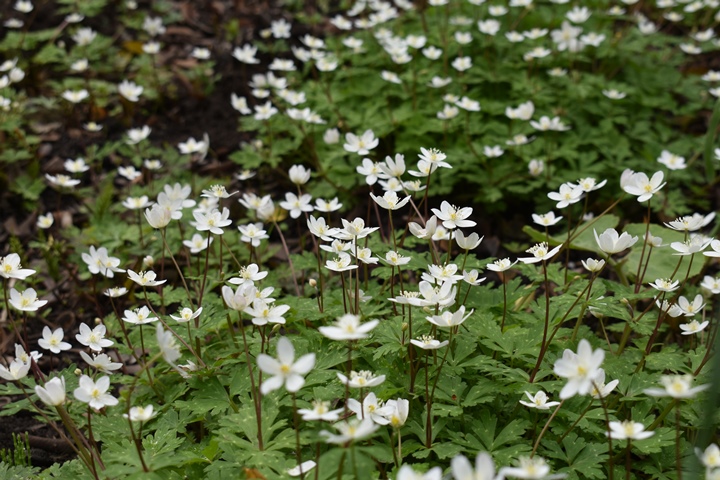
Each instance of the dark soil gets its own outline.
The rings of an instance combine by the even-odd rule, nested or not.
[[[238,132],[237,115],[230,105],[231,93],[250,97],[248,83],[254,73],[265,73],[272,57],[260,54],[260,65],[238,68],[237,62],[229,55],[233,48],[258,38],[260,29],[269,28],[271,20],[284,18],[293,24],[291,43],[298,45],[300,36],[310,32],[308,28],[293,20],[294,13],[284,10],[276,0],[171,1],[174,12],[181,12],[183,20],[167,26],[167,32],[157,39],[163,44],[162,68],[173,71],[176,75],[166,91],[173,92],[151,116],[138,112],[132,126],[147,125],[151,127],[153,142],[175,145],[191,136],[196,138],[204,132],[209,135],[213,160],[197,166],[199,173],[211,175],[227,175],[239,168],[226,158],[240,143],[252,139],[250,134]],[[98,303],[106,300],[90,294],[77,295],[77,267],[66,264],[65,280],[57,284],[44,285],[56,295],[50,305],[54,312],[49,319],[31,318],[27,325],[27,338],[30,345],[36,345],[44,326],[64,328],[67,333],[74,333],[81,322],[92,324],[96,313],[102,310]],[[42,172],[60,172],[64,159],[81,156],[87,146],[106,140],[117,140],[123,136],[128,126],[107,117],[102,134],[89,133],[76,125],[63,125],[61,119],[54,119],[41,134],[44,140],[36,154],[42,163]],[[3,416],[0,431],[0,449],[13,449],[12,435],[28,432],[33,466],[45,467],[74,458],[73,451],[50,426],[30,412],[21,412],[10,416]],[[7,190],[0,189],[0,244],[5,245],[0,251],[0,257],[12,251],[9,241],[11,237],[21,242],[29,258],[29,267],[40,253],[28,247],[28,242],[33,238],[36,216],[28,213],[17,195]],[[183,67],[190,66],[189,51],[196,46],[208,48],[215,63],[214,72],[219,78],[207,95],[198,92],[183,75]],[[0,19],[25,18],[32,31],[58,27],[64,16],[57,12],[59,5],[53,0],[36,0],[34,13],[24,17],[13,10],[14,1],[0,4]],[[56,211],[56,222],[62,222],[63,212],[72,212],[77,222],[78,203],[70,196],[59,196],[54,190],[46,189],[35,212]],[[117,2],[110,2],[101,15],[84,21],[82,26],[88,26],[106,35],[121,36],[117,43],[133,39],[129,32],[116,33]],[[72,350],[50,362],[50,354],[43,357],[37,366],[45,373],[82,361],[76,351]],[[12,360],[17,339],[11,330],[3,328],[0,332],[0,351],[6,365]],[[239,22],[240,35],[230,41],[215,33],[231,20]],[[31,83],[33,79],[29,74],[21,85],[31,94],[42,94]],[[150,2],[138,1],[138,10],[152,14]],[[317,7],[315,2],[304,2],[305,13],[313,13]],[[0,397],[0,410],[17,398]],[[319,25],[312,33],[322,36],[327,25]],[[7,178],[12,179],[15,173],[7,171]],[[4,310],[0,323],[6,323]],[[4,35],[0,29],[0,41]]]

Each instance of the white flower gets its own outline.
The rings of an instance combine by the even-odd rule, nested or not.
[[[70,67],[71,70],[77,72],[81,72],[85,71],[89,67],[89,63],[87,59],[83,58],[72,63]]]
[[[8,368],[0,364],[0,378],[9,381],[14,381],[19,380],[25,377],[29,371],[31,364],[30,362],[24,362],[15,358],[10,364]]]
[[[86,46],[90,44],[96,37],[98,33],[89,28],[80,28],[70,37],[75,41],[78,46]]]
[[[38,340],[38,345],[44,349],[49,350],[53,353],[57,354],[63,351],[71,349],[73,347],[68,343],[63,341],[64,336],[64,332],[62,328],[58,328],[52,332],[49,327],[45,326],[42,332],[43,337]]]
[[[221,290],[224,301],[229,308],[238,311],[244,311],[255,300],[254,287],[249,284],[239,285],[234,292],[231,287],[223,286]]]
[[[303,194],[299,197],[295,194],[291,192],[286,192],[284,201],[279,202],[279,206],[289,211],[291,218],[297,219],[304,212],[312,212],[314,209],[310,203],[313,197],[309,194]]]
[[[137,273],[129,269],[128,268],[127,272],[130,279],[139,285],[144,287],[148,287],[157,286],[165,283],[167,281],[165,280],[156,281],[156,273],[151,270],[146,271],[142,271]]]
[[[246,98],[237,96],[234,92],[231,95],[231,104],[233,108],[239,112],[244,115],[249,115],[252,111],[249,109]]]
[[[442,88],[446,86],[452,82],[452,78],[448,77],[449,78],[442,78],[437,76],[433,76],[428,84],[429,87],[434,88]]]
[[[47,229],[52,226],[54,222],[54,215],[50,212],[44,215],[39,215],[36,224],[37,227],[43,229]]]
[[[715,212],[712,212],[706,216],[699,213],[695,213],[690,216],[682,216],[673,221],[665,222],[666,226],[674,230],[681,231],[690,232],[698,230],[708,225],[715,217]]]
[[[480,32],[491,36],[495,36],[498,32],[500,28],[500,24],[497,20],[493,19],[489,19],[485,20],[477,21],[477,25]]]
[[[289,178],[291,182],[297,185],[302,185],[306,183],[310,180],[312,170],[308,169],[301,165],[294,165],[290,167],[288,172]]]
[[[256,64],[260,62],[255,56],[257,52],[257,47],[250,44],[246,44],[241,47],[235,47],[232,53],[232,56],[239,61],[243,63],[250,64]]]
[[[183,245],[190,249],[190,254],[195,254],[204,251],[213,240],[213,237],[204,237],[196,232],[190,240],[183,240]]]
[[[126,132],[128,137],[126,141],[129,145],[134,145],[148,138],[149,134],[151,133],[151,129],[146,125],[141,128],[136,128],[130,129]]]
[[[682,330],[681,335],[691,335],[696,334],[702,331],[709,325],[709,321],[705,321],[700,324],[697,320],[693,320],[685,324],[680,324],[679,327]]]
[[[548,396],[544,391],[540,390],[533,396],[531,393],[526,391],[525,394],[529,400],[529,402],[520,400],[522,401],[518,402],[528,407],[537,409],[542,410],[547,410],[554,406],[560,405],[560,402],[548,402]]]
[[[638,236],[632,237],[627,232],[623,232],[620,236],[616,230],[612,228],[608,228],[602,233],[599,236],[594,228],[593,230],[596,241],[600,250],[608,254],[613,254],[618,253],[634,245],[638,240]]]
[[[350,314],[346,314],[337,318],[334,326],[329,326],[319,327],[320,333],[333,340],[356,340],[366,338],[371,330],[375,328],[379,324],[379,320],[372,320],[362,324],[360,322],[360,316]]]
[[[594,33],[596,32],[591,32],[586,35],[582,35],[580,38],[580,44],[575,47],[579,49],[584,45],[590,45],[594,47],[599,47],[601,43],[605,41],[605,35]]]
[[[362,420],[364,418],[369,418],[378,425],[386,425],[390,423],[390,421],[386,416],[392,412],[391,409],[386,409],[383,404],[383,402],[378,400],[375,393],[371,392],[363,399],[362,404],[358,401],[352,398],[348,400],[347,406],[349,410],[356,414],[358,420]]]
[[[222,213],[216,209],[213,209],[210,213],[206,214],[196,211],[192,212],[196,221],[195,228],[199,231],[208,231],[217,235],[222,235],[224,232],[223,228],[228,226],[233,222],[229,218],[229,208],[223,207]]]
[[[91,350],[100,352],[102,349],[114,345],[113,341],[105,338],[106,328],[104,325],[100,324],[96,326],[92,329],[84,323],[80,323],[79,332],[76,336],[78,342],[90,348]]]
[[[702,295],[698,294],[694,298],[691,303],[685,296],[681,296],[678,298],[677,305],[682,312],[684,316],[693,316],[701,311],[705,306]]]
[[[556,479],[565,478],[567,474],[559,474],[549,475],[550,467],[543,458],[535,456],[531,458],[527,457],[520,457],[518,463],[518,467],[502,467],[498,472],[498,478],[503,479],[508,476],[524,479]]]
[[[516,264],[518,260],[514,262],[510,262],[510,258],[505,258],[503,259],[499,259],[487,265],[486,268],[489,270],[497,272],[503,272],[511,268]]]
[[[171,315],[169,316],[179,323],[184,323],[194,319],[198,317],[202,312],[203,308],[199,307],[195,312],[191,308],[185,307],[178,312],[178,316]]]
[[[479,452],[476,458],[474,470],[469,460],[464,455],[456,455],[451,461],[451,471],[454,480],[491,480],[496,479],[494,463],[491,456],[486,452]]]
[[[371,191],[370,195],[375,202],[381,207],[390,211],[399,209],[406,205],[412,197],[408,196],[404,197],[406,198],[400,199],[395,191],[387,191],[382,197],[376,196]]]
[[[18,310],[28,312],[36,311],[49,302],[45,300],[38,300],[37,293],[33,288],[29,288],[20,293],[15,288],[11,288],[9,301],[10,305]]]
[[[530,120],[530,119],[534,113],[535,108],[532,101],[528,101],[520,104],[517,108],[506,107],[505,113],[507,117],[511,119]]]
[[[34,8],[33,3],[28,0],[17,0],[13,8],[17,11],[23,13],[27,13],[31,12]]]
[[[702,454],[700,454],[699,449],[696,450],[698,454],[703,465],[707,468],[720,468],[720,447],[716,444],[713,443],[708,446]]]
[[[448,345],[449,341],[447,340],[441,342],[431,336],[425,335],[418,337],[418,339],[411,339],[410,343],[424,350],[435,350],[443,347]]]
[[[591,257],[586,260],[580,260],[585,269],[593,273],[601,271],[605,265],[605,260],[601,259],[601,260],[592,259]]]
[[[329,409],[330,402],[316,400],[312,402],[313,408],[311,409],[298,409],[298,413],[302,416],[302,419],[306,421],[321,420],[333,422],[338,420],[340,417],[340,413],[345,410],[341,408],[334,410]]]
[[[345,150],[352,153],[356,153],[360,155],[366,155],[379,144],[379,140],[375,138],[373,130],[368,129],[359,137],[352,133],[346,133],[346,142],[343,146]]]
[[[593,351],[591,345],[587,340],[584,339],[579,342],[577,354],[568,349],[565,350],[562,358],[557,360],[554,365],[554,371],[558,376],[569,379],[559,394],[560,399],[567,399],[577,394],[582,395],[588,394],[591,391],[593,380],[604,359],[604,350],[598,349]]]
[[[562,244],[557,246],[549,251],[547,242],[543,242],[538,244],[525,251],[528,253],[532,253],[533,257],[528,257],[518,258],[518,260],[526,264],[530,264],[539,262],[547,260],[551,258],[558,253],[562,246]]]
[[[592,385],[590,391],[591,396],[596,399],[603,398],[610,394],[616,387],[619,383],[619,380],[613,380],[606,385],[605,382],[605,372],[603,368],[598,368],[596,375],[592,379]]]
[[[79,353],[81,357],[87,364],[103,373],[110,374],[119,369],[124,365],[122,363],[114,362],[112,360],[107,354],[103,353],[91,356],[81,350]]]
[[[464,95],[461,99],[456,101],[455,105],[467,111],[477,112],[481,110],[480,103],[465,96]]]
[[[44,386],[36,386],[35,391],[42,402],[49,406],[58,406],[64,404],[66,396],[64,377],[56,377],[46,382]]]
[[[267,120],[277,113],[279,111],[272,105],[271,101],[267,101],[265,104],[259,105],[254,106],[255,111],[254,118],[257,120]]]
[[[543,116],[537,121],[530,121],[530,125],[537,130],[542,131],[566,131],[570,129],[570,127],[565,125],[557,116],[551,119],[547,116]]]
[[[709,244],[712,250],[712,251],[703,252],[704,255],[710,257],[720,257],[720,240],[712,240]],[[693,237],[693,239],[696,238],[700,238],[698,237]]]
[[[441,220],[443,221],[443,227],[450,229],[472,227],[476,225],[476,222],[466,219],[472,214],[473,209],[470,207],[457,208],[446,201],[443,201],[439,210],[435,208],[432,209],[433,213]]]
[[[644,426],[642,423],[630,421],[625,421],[621,422],[609,422],[609,431],[605,434],[614,439],[621,440],[625,439],[632,440],[642,440],[653,436],[655,432],[649,432],[644,430]]]
[[[338,197],[335,197],[329,201],[320,197],[315,200],[315,210],[322,212],[328,213],[340,210],[342,208],[343,204],[339,202]]]
[[[141,324],[139,325],[150,323],[158,320],[158,317],[152,317],[149,309],[147,306],[143,306],[134,310],[125,310],[122,320],[133,324]]]
[[[679,170],[684,169],[688,166],[685,162],[685,158],[674,154],[666,150],[663,150],[657,160],[660,163],[664,165],[671,170]]]
[[[371,371],[362,370],[364,371],[351,371],[349,380],[344,374],[338,372],[337,376],[343,384],[347,384],[351,388],[370,388],[382,384],[387,377],[384,375],[375,376]]]
[[[143,30],[151,36],[156,36],[161,35],[165,33],[166,29],[163,25],[162,18],[160,17],[151,17],[149,16],[144,18],[142,26]]]
[[[434,467],[423,473],[419,473],[414,470],[412,466],[406,464],[401,466],[397,473],[396,480],[442,480],[442,469],[439,467]],[[446,2],[448,0],[434,0],[435,3]],[[433,4],[433,0],[430,0],[429,4]]]
[[[177,369],[174,362],[180,358],[181,354],[172,332],[164,330],[162,324],[158,324],[156,328],[156,338],[159,350],[165,361],[169,363],[172,367]]]
[[[605,89],[601,91],[603,95],[610,99],[617,100],[619,100],[624,98],[628,95],[626,93],[618,91],[617,89]]]
[[[359,422],[356,417],[346,422],[337,423],[333,426],[339,430],[340,434],[333,434],[324,430],[320,432],[320,435],[326,438],[327,443],[343,444],[352,441],[361,440],[370,436],[380,427],[371,420],[372,419],[367,418]]]
[[[280,337],[277,344],[277,359],[265,354],[259,354],[257,360],[259,369],[272,376],[263,381],[260,392],[264,395],[283,386],[291,393],[297,392],[304,385],[305,381],[304,376],[310,372],[315,364],[315,354],[311,353],[304,355],[295,362],[295,353],[293,345],[287,337]]]
[[[244,311],[246,313],[252,317],[252,324],[260,326],[270,323],[285,324],[286,321],[283,315],[289,311],[290,306],[286,305],[270,306],[270,302],[257,298],[253,300],[252,307],[246,307]]]
[[[128,414],[123,414],[124,417],[129,419],[135,422],[144,422],[149,420],[155,416],[154,408],[153,405],[148,405],[144,407],[140,406],[131,407]]]
[[[547,195],[550,199],[558,202],[556,206],[559,209],[564,208],[571,204],[577,203],[582,198],[584,191],[582,187],[569,183],[563,183],[560,187],[558,192],[549,192]]]
[[[64,91],[61,95],[64,99],[72,103],[79,103],[86,99],[89,95],[87,90],[83,89],[75,91],[69,90]]]
[[[52,184],[59,187],[71,188],[80,184],[80,180],[72,179],[68,175],[59,174],[54,176],[49,174],[45,174],[45,178]]]
[[[597,190],[603,187],[607,182],[607,180],[604,180],[598,183],[595,178],[591,177],[585,177],[587,178],[582,178],[577,181],[577,184],[585,193]]]
[[[720,294],[720,278],[715,278],[706,274],[703,279],[700,286],[704,289],[708,291],[713,294]]]
[[[178,143],[178,148],[182,154],[190,154],[197,153],[201,152],[206,149],[206,145],[204,141],[199,141],[190,136],[185,142]]]
[[[163,206],[159,204],[153,204],[151,208],[147,208],[144,214],[149,224],[156,229],[161,229],[167,226],[173,218],[173,210]]]
[[[364,238],[379,229],[379,227],[365,227],[365,223],[362,217],[357,217],[351,222],[345,219],[340,219],[344,227],[338,231],[336,237],[342,240],[356,240]]]
[[[472,250],[478,247],[484,238],[485,237],[479,237],[477,233],[472,233],[466,237],[461,230],[456,230],[454,238],[456,242],[461,249],[468,250]]]
[[[110,377],[106,376],[99,378],[96,383],[90,376],[82,375],[79,381],[79,387],[74,392],[75,397],[82,402],[87,403],[92,409],[99,410],[107,406],[113,406],[118,404],[118,399],[114,397],[107,392],[110,387]]]
[[[693,397],[698,393],[705,390],[711,386],[708,384],[695,387],[691,387],[693,379],[693,375],[668,375],[661,377],[661,383],[664,389],[655,388],[645,389],[644,393],[651,396],[663,397],[667,396],[678,399],[683,398],[689,398]]]
[[[142,173],[135,168],[135,167],[131,165],[126,167],[121,165],[118,169],[118,174],[123,177],[132,182],[133,181],[142,176]]]
[[[472,67],[472,59],[468,56],[463,57],[458,57],[453,60],[451,64],[453,68],[461,72],[465,71]]]
[[[679,288],[679,279],[673,282],[672,279],[659,279],[654,280],[656,281],[648,283],[654,288],[662,292],[671,292]]]
[[[139,101],[139,97],[143,92],[144,88],[134,83],[127,80],[123,80],[118,86],[118,93],[126,99],[131,102],[135,102]]]
[[[459,109],[453,105],[445,104],[442,111],[437,113],[437,118],[444,120],[448,120],[457,117],[459,113]]]
[[[300,465],[292,468],[287,471],[287,475],[294,477],[303,475],[311,470],[317,466],[316,462],[313,460],[309,460],[304,462]]]
[[[554,212],[551,211],[545,214],[532,214],[533,221],[537,224],[547,227],[552,226],[558,223],[563,217],[561,216],[556,217]]]
[[[326,260],[326,268],[337,272],[341,272],[358,268],[358,266],[351,264],[352,260],[351,256],[344,252],[337,252],[337,256],[333,259]]]
[[[112,298],[116,298],[124,295],[129,291],[124,287],[114,287],[112,288],[107,289],[102,293],[105,295]]]
[[[534,159],[529,162],[528,167],[528,171],[531,176],[536,177],[540,176],[543,173],[545,164],[543,160]]]
[[[386,409],[385,416],[389,421],[389,425],[395,428],[401,428],[405,423],[409,413],[409,400],[399,398],[396,400],[388,400],[385,404]]]
[[[661,170],[657,172],[649,179],[647,175],[641,172],[636,173],[626,169],[621,179],[621,186],[626,192],[632,195],[638,196],[638,202],[643,202],[648,200],[666,184],[663,182],[664,174]]]
[[[437,60],[442,54],[443,50],[431,45],[427,47],[422,50],[422,54],[427,58],[431,60]]]
[[[708,245],[712,246],[712,242],[716,242],[716,246],[720,247],[720,241],[710,238],[700,234],[694,234],[687,240],[683,242],[672,242],[670,246],[673,250],[677,251],[672,255],[691,255],[703,251]],[[720,256],[720,252],[712,251],[702,253],[706,256]]]
[[[335,144],[339,142],[339,132],[337,128],[333,128],[326,130],[324,134],[323,135],[323,139],[325,143],[329,145],[331,144]]]
[[[566,18],[572,22],[577,24],[579,23],[583,23],[590,18],[591,14],[590,10],[586,7],[580,7],[576,6],[572,9],[566,13]]]

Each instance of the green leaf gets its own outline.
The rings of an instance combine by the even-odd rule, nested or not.
[[[715,105],[708,129],[708,132],[705,138],[704,147],[704,158],[706,174],[706,181],[711,185],[715,180],[715,166],[716,160],[713,152],[713,148],[718,127],[720,123],[720,99],[715,104]]]
[[[603,216],[592,219],[581,224],[572,235],[571,248],[599,253],[601,253],[594,236],[594,230],[600,234],[608,228],[614,228],[619,224],[620,218],[612,214],[608,214]],[[525,224],[522,231],[530,236],[533,241],[540,242],[545,242],[548,238],[544,232],[541,232]],[[563,244],[567,241],[567,233],[564,235],[549,236],[549,244],[552,246]]]

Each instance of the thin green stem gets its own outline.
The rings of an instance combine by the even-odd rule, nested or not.
[[[562,400],[558,405],[547,421],[540,433],[533,447],[530,457],[532,458],[536,452],[539,446],[541,440],[548,428],[550,424],[566,400]]]
[[[257,427],[257,437],[259,450],[264,450],[263,442],[262,429],[261,402],[259,388],[256,387],[248,345],[245,330],[242,319],[242,312],[238,311],[238,314],[242,335],[247,367],[250,378],[251,386],[251,393],[255,408]]]

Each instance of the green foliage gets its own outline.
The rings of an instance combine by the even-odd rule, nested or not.
[[[693,374],[697,386],[712,381],[714,399],[720,380],[709,376],[718,310],[712,296],[718,266],[701,253],[680,257],[668,246],[691,236],[662,226],[675,216],[711,210],[716,201],[715,154],[720,108],[702,75],[715,42],[702,42],[704,55],[688,58],[677,48],[683,34],[701,35],[717,19],[711,9],[670,22],[666,12],[644,4],[642,14],[664,28],[651,36],[638,31],[639,9],[614,18],[603,1],[592,5],[590,17],[574,27],[606,37],[597,45],[576,49],[556,44],[572,6],[551,2],[491,15],[490,6],[454,1],[443,7],[415,1],[415,9],[369,13],[383,3],[371,2],[353,21],[383,20],[371,28],[329,34],[328,12],[352,7],[330,2],[286,2],[294,32],[326,33],[327,60],[338,68],[321,68],[320,58],[254,77],[249,106],[227,130],[205,120],[228,87],[266,68],[237,64],[228,52],[252,35],[262,61],[302,57],[295,39],[251,34],[245,19],[221,2],[209,2],[207,12],[190,2],[181,11],[171,2],[125,2],[60,0],[41,6],[59,18],[74,12],[87,16],[87,23],[49,26],[44,12],[21,29],[2,32],[0,55],[25,73],[24,80],[3,85],[0,109],[0,187],[10,233],[7,249],[40,274],[26,279],[6,278],[5,292],[29,284],[50,307],[17,315],[15,306],[3,314],[3,323],[23,337],[30,323],[29,349],[35,348],[37,326],[63,326],[66,340],[75,342],[79,323],[102,322],[114,344],[107,352],[124,367],[113,375],[59,358],[62,369],[42,378],[57,363],[48,351],[27,377],[0,385],[0,395],[9,399],[0,417],[27,411],[64,429],[79,452],[77,459],[43,470],[31,466],[27,439],[0,453],[0,478],[284,478],[299,461],[317,460],[317,478],[397,478],[402,464],[419,471],[448,467],[453,457],[488,452],[499,469],[531,456],[571,479],[676,478],[678,465],[695,472],[692,447],[706,448],[719,421],[717,405],[684,398],[663,400],[646,394],[666,374]],[[381,231],[348,241],[373,252],[368,264],[351,257],[348,271],[334,273],[325,263],[337,254],[315,248],[330,245],[307,232],[305,213],[279,206],[286,192],[340,201],[340,212],[313,211],[334,227],[356,218]],[[573,358],[582,339],[603,352],[604,384],[619,383],[601,399],[586,394],[559,399],[568,379],[556,365]],[[444,200],[474,210],[464,231],[485,235],[484,244],[468,253],[460,247],[449,222],[426,236],[415,234]],[[205,203],[184,213],[161,231],[148,225],[143,212],[169,184],[189,187],[188,198]],[[83,255],[90,247],[105,248],[122,270],[151,270],[168,283],[150,287],[137,286],[121,271],[93,274]],[[646,205],[617,186],[626,168],[649,174],[661,169],[667,182]],[[94,410],[75,393],[86,373],[95,380],[109,374],[117,404]],[[324,328],[351,313],[378,326],[349,340],[333,340]],[[282,336],[292,341],[294,357],[316,355],[302,386],[289,393],[291,362],[277,344]],[[84,157],[90,171],[71,173],[79,187],[50,187],[44,175],[62,172],[62,156]],[[547,194],[587,177],[607,184],[584,192],[562,209]],[[555,257],[495,269],[490,257],[530,259],[533,243],[564,246]],[[43,405],[34,389],[59,376],[65,379],[66,401],[60,408]],[[608,439],[609,423],[633,420],[654,434],[643,440]],[[604,253],[594,237],[610,228],[639,239],[621,252]],[[198,228],[203,214],[215,207],[228,208],[232,222],[221,234]],[[387,158],[407,163],[399,179],[359,174]],[[158,37],[164,49],[157,56],[143,52],[154,38],[145,22],[155,16],[175,31]],[[230,278],[255,286],[236,313],[226,297]],[[368,198],[390,189],[413,202],[391,213]],[[163,321],[141,327],[122,319],[125,311],[147,305]],[[383,423],[359,439],[350,408],[373,399],[359,416]],[[213,137],[190,155],[176,145],[187,126],[198,140],[206,129]],[[361,155],[342,146],[369,128],[379,143]],[[272,196],[275,210],[238,207],[235,199],[248,194]],[[546,229],[528,225],[531,213],[553,210],[563,221]],[[256,222],[268,235],[251,246],[234,227]],[[191,50],[186,38],[212,47],[212,60],[180,58]],[[122,79],[144,87],[137,103],[117,95]],[[340,410],[334,420],[303,420],[297,410]],[[213,204],[201,192],[218,183],[232,195]],[[289,178],[288,168],[298,164],[313,170],[308,184]],[[663,149],[685,158],[685,168],[657,163]],[[522,121],[505,111],[532,100],[535,111]],[[678,281],[678,291],[658,293],[648,283],[668,278]],[[73,35],[90,24],[98,31],[89,45],[79,45]],[[32,226],[40,213],[53,213],[58,224],[45,231]],[[126,129],[152,126],[152,137],[133,143]],[[197,253],[185,244],[196,233],[214,242]],[[371,387],[345,387],[341,377],[383,381]],[[203,311],[187,323],[169,317],[185,307]],[[153,405],[153,418],[132,420],[132,407]],[[452,314],[468,315],[462,324],[446,328],[434,324]],[[602,271],[588,273],[581,265],[590,257],[607,261]],[[388,408],[389,400],[409,402],[407,420]],[[410,261],[392,268],[384,255],[391,249]],[[130,210],[122,200],[148,196],[148,206]],[[88,97],[75,105],[62,93],[87,89]],[[493,18],[502,28],[489,35],[477,23]],[[116,172],[132,164],[141,174],[131,181]],[[487,279],[472,284],[461,274],[474,268]],[[452,300],[437,298],[446,279],[453,283]],[[112,287],[127,287],[127,294],[110,300],[103,292]],[[652,249],[642,242],[646,231],[664,240]],[[556,117],[567,129],[528,123]],[[258,114],[265,101],[278,110],[266,119]],[[697,294],[702,300],[701,314],[686,310]],[[422,49],[432,44],[443,51],[432,61]],[[283,377],[278,388],[261,393],[272,377]],[[453,63],[466,56],[473,65],[462,72]],[[267,276],[247,279],[252,262]],[[659,299],[687,311],[660,311]],[[465,109],[464,97],[480,102],[480,109]],[[423,154],[433,162],[417,163],[420,149],[439,149]],[[253,177],[232,177],[240,169],[256,170]],[[89,121],[101,122],[103,131],[87,132]],[[628,445],[631,471],[625,472],[624,446]],[[273,309],[286,307],[280,318],[267,319]],[[434,77],[451,79],[446,86],[433,85]],[[347,436],[327,443],[329,431]],[[536,39],[529,32],[534,28],[549,30]],[[160,170],[148,168],[150,158],[160,161]],[[542,404],[540,393],[561,404]],[[509,31],[526,33],[517,43]],[[628,95],[615,99],[609,88]]]

